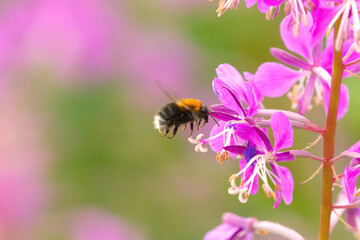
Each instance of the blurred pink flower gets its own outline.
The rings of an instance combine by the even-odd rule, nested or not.
[[[179,14],[185,14],[190,11],[198,12],[202,10],[203,9],[209,8],[213,5],[210,3],[209,5],[209,1],[197,0],[152,0],[149,4],[158,6],[160,10],[158,11],[163,11],[165,15],[166,13],[170,12],[170,14],[176,13]]]
[[[1,6],[0,19],[0,69],[5,70],[11,68],[16,71],[24,68],[30,71],[39,70],[50,70],[64,78],[84,78],[91,79],[98,78],[105,79],[104,75],[108,75],[117,68],[116,63],[117,57],[116,44],[120,37],[120,32],[126,34],[126,24],[107,2],[99,0],[33,0],[31,1],[9,1]]]
[[[139,29],[134,36],[133,42],[129,43],[132,47],[128,54],[127,62],[122,66],[124,70],[133,81],[128,82],[134,85],[139,96],[143,95],[148,96],[148,101],[154,100],[153,96],[149,96],[151,93],[155,95],[161,96],[162,101],[164,100],[163,95],[159,89],[159,85],[177,97],[184,97],[185,94],[192,96],[191,89],[195,92],[194,83],[196,82],[194,78],[195,68],[197,60],[197,56],[196,51],[186,39],[175,33],[171,33],[168,31],[161,31],[154,29],[149,30]]]
[[[19,233],[31,227],[41,215],[42,210],[46,204],[47,189],[44,182],[45,171],[47,167],[48,155],[44,147],[41,143],[41,125],[38,117],[25,110],[24,104],[17,93],[8,89],[5,91],[1,91],[0,96],[0,130],[0,224],[0,240],[4,234],[11,234],[5,232]]]
[[[100,210],[94,209],[89,209],[78,213],[74,220],[71,224],[72,224],[72,239],[77,240],[126,240],[142,240],[146,239],[139,233],[139,230],[129,226],[129,224],[121,220],[110,214]]]

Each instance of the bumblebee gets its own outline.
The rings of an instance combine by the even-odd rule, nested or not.
[[[184,125],[183,132],[186,128],[188,122],[189,124],[190,122],[191,136],[193,132],[194,127],[194,123],[198,130],[203,119],[204,120],[202,127],[207,123],[210,112],[207,107],[202,105],[201,101],[196,99],[181,99],[168,104],[163,107],[155,114],[153,122],[155,129],[159,130],[160,133],[164,133],[164,135],[160,135],[163,137],[167,135],[173,126],[173,135],[168,138],[173,138],[176,134],[180,125]]]

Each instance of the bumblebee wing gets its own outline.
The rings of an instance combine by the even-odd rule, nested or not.
[[[175,97],[168,92],[159,85],[160,90],[171,100],[176,103],[176,102],[181,101]]]
[[[177,104],[182,101],[179,99],[178,99],[168,92],[158,84],[158,86],[163,93],[172,101]],[[186,104],[182,104],[182,106],[184,106],[187,110],[191,110],[190,109]]]

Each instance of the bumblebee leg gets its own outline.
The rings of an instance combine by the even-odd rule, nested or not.
[[[173,135],[170,137],[167,138],[171,139],[174,137],[175,137],[176,134],[179,126],[175,126],[175,128],[173,130]]]
[[[201,122],[201,118],[197,123],[197,130],[199,130]]]
[[[165,133],[162,135],[158,135],[158,137],[164,137],[168,134],[170,130],[168,128]]]
[[[204,127],[204,125],[208,122],[206,121],[205,120],[203,124],[200,128]]]
[[[186,129],[187,125],[185,124],[184,123],[184,128],[181,130],[184,131]]]
[[[189,136],[190,137],[191,137],[193,132],[194,124],[195,123],[191,122],[190,125],[191,132]]]

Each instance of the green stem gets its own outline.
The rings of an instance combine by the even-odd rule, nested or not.
[[[335,136],[337,117],[339,99],[341,82],[342,78],[343,69],[342,60],[342,48],[338,51],[335,50],[335,39],[338,33],[339,26],[341,21],[341,17],[340,16],[335,24],[334,35],[334,44],[333,67],[332,78],[328,111],[325,133],[324,134],[324,154],[323,156],[325,160],[323,167],[323,179],[322,194],[320,216],[319,240],[328,240],[330,233],[330,219],[332,208],[332,187],[333,181],[332,164],[330,161],[334,156]]]

